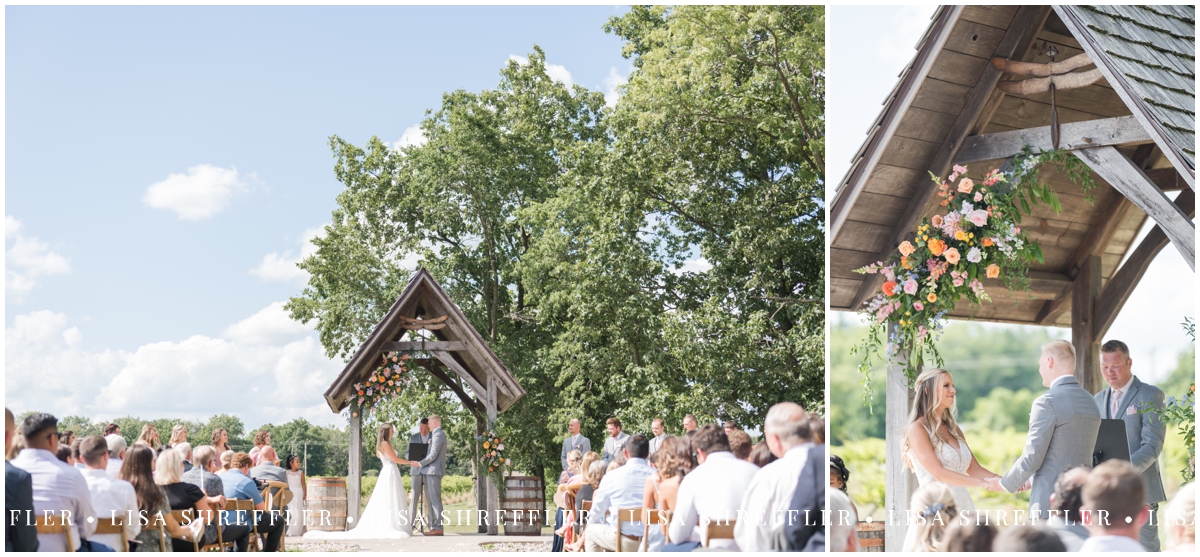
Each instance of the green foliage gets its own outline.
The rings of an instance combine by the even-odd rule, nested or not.
[[[974,407],[967,417],[967,421],[972,423],[981,430],[988,431],[999,431],[1010,429],[1020,432],[1026,432],[1028,428],[1029,414],[1037,394],[1027,389],[1021,389],[1015,392],[1003,387],[997,387],[991,391],[984,397],[976,399]]]

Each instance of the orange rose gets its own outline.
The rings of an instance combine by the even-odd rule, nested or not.
[[[902,257],[901,260],[901,267],[905,269],[911,269],[912,267],[912,262],[910,261],[908,257]]]
[[[992,279],[1000,277],[1000,269],[998,265],[994,264],[990,264],[986,269],[986,277]]]
[[[960,261],[961,256],[956,248],[948,248],[944,253],[945,258],[950,264],[955,265]]]
[[[926,299],[929,303],[933,303],[937,301],[937,296],[936,294],[932,292],[928,294]]]
[[[897,284],[893,281],[888,281],[884,283],[882,288],[885,295],[887,296],[891,296],[895,294]]]
[[[929,240],[928,244],[927,244],[931,252],[935,256],[940,256],[946,250],[947,244],[943,241],[937,238]]]
[[[993,245],[994,245],[994,243],[992,239],[988,237],[984,237],[986,238],[983,238],[982,245],[985,247],[989,247]]]
[[[906,257],[911,254],[916,250],[911,243],[907,241],[903,241],[898,247],[899,252]]]
[[[971,193],[974,187],[974,183],[970,178],[965,178],[961,180],[957,188],[959,192],[964,193]]]

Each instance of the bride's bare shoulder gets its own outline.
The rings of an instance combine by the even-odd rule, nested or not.
[[[908,436],[919,439],[927,438],[928,434],[925,419],[922,417],[910,423],[905,430]]]

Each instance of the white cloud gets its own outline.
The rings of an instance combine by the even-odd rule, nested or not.
[[[394,142],[383,142],[390,148],[397,151],[405,147],[414,146],[419,146],[423,145],[427,142],[427,138],[419,125],[415,125],[405,129],[400,139]]]
[[[274,303],[226,329],[219,338],[196,335],[178,342],[164,341],[144,345],[131,352],[120,350],[89,351],[83,348],[83,335],[64,314],[44,310],[16,316],[5,334],[5,388],[13,411],[42,410],[59,416],[82,415],[102,420],[129,415],[146,418],[173,417],[204,419],[220,412],[238,415],[249,428],[269,422],[279,423],[302,417],[319,424],[339,424],[343,421],[325,405],[322,394],[344,365],[326,357],[311,327],[296,323],[286,324],[281,302]]]
[[[574,83],[571,73],[565,67],[561,65],[546,63],[545,66],[547,75],[552,79],[563,84],[566,88],[571,89]],[[529,63],[529,58],[511,53],[508,59],[516,62],[521,65],[525,65]]]
[[[304,259],[315,253],[317,248],[312,242],[313,238],[324,237],[326,224],[305,230],[302,236],[301,245],[298,255],[294,255],[294,251],[274,252],[266,255],[257,267],[248,272],[264,281],[301,282],[307,282],[310,274],[296,266]]]
[[[71,269],[69,259],[51,250],[49,246],[34,237],[27,237],[21,234],[22,223],[8,214],[5,219],[5,294],[18,301],[36,286],[36,279],[41,276],[67,274]]]
[[[624,85],[628,82],[628,78],[619,74],[615,68],[610,68],[609,74],[604,78],[603,83],[605,94],[606,105],[610,107],[615,107],[619,98],[619,90],[620,86]]]
[[[207,164],[203,164],[187,169],[187,174],[171,174],[165,179],[149,186],[142,201],[152,208],[169,210],[177,214],[179,220],[201,220],[210,218],[227,207],[234,196],[250,190],[246,179],[254,179],[254,174],[242,178],[235,168],[226,169]]]
[[[711,264],[705,257],[699,257],[701,258],[685,261],[683,265],[677,269],[673,270],[672,272],[679,275],[685,272],[698,273],[703,273],[713,268]]]

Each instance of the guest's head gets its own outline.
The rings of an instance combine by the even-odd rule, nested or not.
[[[665,427],[662,418],[654,418],[651,423],[651,431],[656,437],[661,435],[665,432]]]
[[[1112,459],[1097,466],[1089,475],[1083,486],[1081,512],[1083,521],[1093,536],[1106,535],[1123,536],[1138,540],[1138,532],[1149,518],[1149,509],[1144,503],[1146,489],[1144,479],[1128,461]]]
[[[59,445],[65,445],[69,447],[73,442],[75,438],[75,435],[73,431],[68,430],[59,433],[59,439],[58,441]]]
[[[82,438],[76,437],[72,442],[70,446],[71,451],[71,455],[75,463],[82,463],[81,450]]]
[[[907,527],[914,529],[917,542],[916,551],[931,552],[940,550],[946,529],[958,514],[951,490],[946,484],[935,481],[919,487],[913,496],[910,508],[915,516],[921,517]]]
[[[156,426],[151,423],[145,423],[138,439],[139,441],[144,443],[152,448],[157,448],[160,443]]]
[[[420,419],[419,426],[419,433],[423,436],[428,435],[430,431],[429,422],[428,418],[426,417]]]
[[[80,442],[80,456],[85,466],[90,469],[98,469],[102,470],[106,469],[109,458],[109,452],[107,440],[103,436],[94,435],[82,439]]]
[[[707,459],[708,455],[718,452],[726,451],[730,451],[730,444],[727,436],[723,428],[714,424],[707,424],[700,428],[691,443],[692,450],[696,455],[697,462],[702,465]]]
[[[606,419],[606,427],[608,434],[612,437],[617,437],[621,433],[622,427],[620,420],[615,417]]]
[[[103,431],[103,436],[107,437],[107,436],[116,434],[119,435],[120,433],[120,428],[117,424],[113,423],[108,423],[105,427]]]
[[[276,464],[279,459],[277,453],[274,448],[269,445],[262,449],[259,455],[258,465],[272,464]]]
[[[1122,341],[1114,339],[1106,342],[1101,346],[1101,372],[1107,384],[1114,389],[1121,389],[1128,383],[1132,376],[1132,360],[1130,356],[1128,346]]]
[[[698,428],[698,423],[696,417],[692,414],[687,414],[683,420],[683,427],[686,433],[694,430]]]
[[[177,450],[166,450],[159,453],[156,461],[155,476],[155,482],[159,485],[169,485],[181,482],[181,478],[184,471],[183,459]]]
[[[230,466],[230,470],[236,470],[240,471],[244,474],[248,474],[250,467],[251,469],[252,461],[248,453],[238,452],[231,457]]]
[[[395,430],[394,426],[389,423],[384,423],[378,428],[377,442],[377,446],[381,446],[385,444],[391,444],[391,440],[394,434]],[[262,457],[260,453],[260,460]]]
[[[686,454],[682,439],[672,435],[666,435],[657,451],[652,455],[657,471],[662,478],[667,479],[677,476],[684,476],[690,469],[690,456]]]
[[[11,449],[13,436],[17,433],[17,428],[14,415],[7,407],[6,409],[5,436],[5,452],[6,456]]]
[[[56,450],[56,457],[61,461],[72,466],[76,463],[71,454],[71,448],[66,445],[58,444]]]
[[[264,446],[270,442],[269,440],[270,434],[267,430],[259,430],[255,435],[253,443],[254,447],[260,448]]]
[[[583,480],[594,489],[598,489],[601,481],[604,476],[609,469],[612,463],[607,467],[602,460],[594,460],[588,467]]]
[[[582,457],[581,451],[574,449],[567,454],[568,471],[574,473],[578,473],[580,469],[580,461]]]
[[[1062,472],[1056,480],[1053,492],[1050,497],[1050,507],[1052,511],[1059,511],[1063,519],[1070,523],[1078,522],[1080,518],[1080,510],[1082,506],[1082,490],[1090,472],[1090,467],[1078,466]]]
[[[938,434],[928,434],[930,442],[936,450],[945,442],[940,432],[946,429],[952,437],[959,438],[959,428],[956,421],[956,391],[953,378],[949,372],[943,369],[931,368],[919,374],[914,383],[913,403],[906,422],[909,426],[923,420],[923,430],[927,432],[938,432]],[[909,454],[910,444],[906,434],[901,443],[901,460],[907,466],[912,468],[912,461]]]
[[[441,428],[442,424],[442,419],[440,415],[433,414],[428,417],[429,421],[429,426],[431,429],[431,431]]]
[[[222,428],[217,428],[212,432],[211,443],[215,448],[223,448],[227,445],[228,439],[228,433],[226,429]]]
[[[744,431],[739,429],[731,432],[727,435],[731,452],[740,460],[748,460],[753,447],[751,437]]]
[[[1039,373],[1043,380],[1043,386],[1049,387],[1054,380],[1062,376],[1072,374],[1074,370],[1076,354],[1072,344],[1065,340],[1054,340],[1042,346],[1042,350],[1039,360]]]
[[[285,469],[292,471],[300,471],[301,465],[301,460],[299,456],[295,454],[288,454],[284,459]]]
[[[1167,531],[1167,547],[1172,550],[1179,551],[1189,548],[1194,550],[1195,540],[1195,520],[1196,484],[1192,482],[1182,486],[1167,506],[1164,521]]]
[[[606,472],[610,472],[619,468],[625,463],[619,459],[615,459],[609,463],[606,469]]]
[[[34,413],[23,420],[20,427],[20,432],[24,438],[26,448],[46,450],[56,454],[58,441],[57,420],[54,416],[44,413]]]
[[[738,429],[737,423],[731,420],[724,421],[723,429],[726,434],[727,435],[732,432]]]
[[[208,445],[200,445],[193,450],[193,465],[203,470],[212,472],[221,467],[217,461],[217,456],[215,447]]]
[[[629,459],[633,458],[644,459],[649,456],[649,441],[644,435],[638,434],[630,437],[626,442],[624,451]]]
[[[228,450],[221,453],[220,458],[221,468],[227,471],[232,469],[232,460],[236,452],[232,450]]]
[[[6,460],[11,460],[17,457],[26,446],[24,437],[19,433],[14,434],[11,440],[9,449],[5,456]]]
[[[588,451],[582,455],[579,465],[580,473],[586,474],[593,462],[601,459],[601,455],[593,451]]]
[[[173,426],[169,444],[173,446],[186,442],[188,434],[186,426],[182,424],[178,424]]]
[[[1060,537],[1052,530],[1046,527],[1029,524],[1010,526],[997,535],[992,545],[992,551],[997,552],[1027,553],[1034,552],[1067,552],[1066,548]]]
[[[192,460],[193,454],[193,450],[189,442],[184,441],[172,445],[172,449],[178,452],[183,459],[188,461]]]
[[[850,472],[844,463],[843,459],[836,455],[830,455],[829,459],[830,473],[830,487],[840,490],[843,492],[848,492],[848,481],[850,476]]]
[[[571,435],[575,435],[579,433],[581,429],[581,424],[580,420],[576,419],[571,419],[568,425],[568,429]]]
[[[771,452],[770,448],[765,441],[761,441],[752,448],[748,461],[761,468],[777,460],[777,457]]]
[[[991,552],[997,534],[995,527],[986,522],[955,520],[947,528],[944,537],[942,551],[951,552]]]
[[[809,424],[812,435],[813,442],[818,445],[823,445],[825,442],[825,423],[821,415],[815,412],[808,412],[808,418]]]
[[[811,432],[808,422],[806,413],[800,405],[793,402],[781,402],[771,407],[767,413],[764,430],[767,443],[772,453],[778,458],[782,458],[787,451],[794,447],[811,440]]]
[[[830,537],[829,548],[830,552],[856,552],[860,550],[858,543],[857,528],[856,529],[858,519],[853,505],[848,496],[840,491],[829,491],[828,495],[830,515],[829,520],[829,533]]]
[[[126,441],[120,434],[112,434],[104,436],[108,447],[110,459],[122,459],[124,458],[128,448]]]
[[[127,453],[118,475],[118,479],[124,480],[133,485],[137,498],[139,510],[152,515],[165,506],[165,500],[164,493],[154,480],[154,451],[147,446],[135,445]]]

